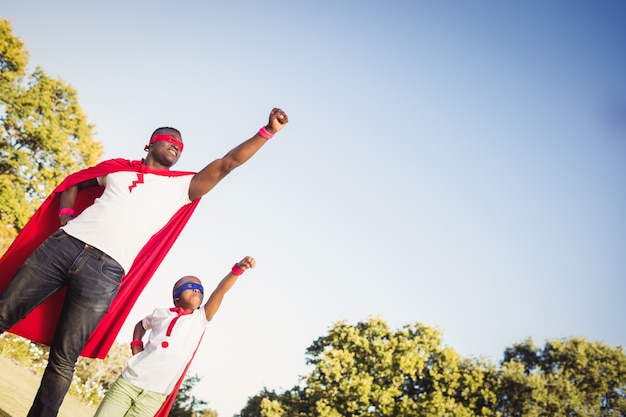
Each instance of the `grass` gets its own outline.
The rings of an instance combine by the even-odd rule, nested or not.
[[[0,417],[22,417],[27,415],[40,383],[40,378],[27,369],[16,364],[7,357],[0,357]],[[91,417],[95,412],[95,408],[87,405],[76,398],[69,395],[65,398],[58,415],[60,417]]]

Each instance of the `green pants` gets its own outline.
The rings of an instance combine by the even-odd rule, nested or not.
[[[147,391],[132,385],[126,381],[120,376],[114,384],[109,389],[96,412],[95,417],[153,417],[167,398],[166,394]]]

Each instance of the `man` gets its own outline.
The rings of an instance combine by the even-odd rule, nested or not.
[[[202,197],[235,168],[246,162],[276,133],[286,125],[288,117],[281,109],[275,108],[270,112],[268,124],[252,137],[196,173],[169,170],[178,160],[183,149],[182,137],[177,130],[169,127],[156,129],[146,147],[147,155],[143,161],[109,160],[71,175],[63,181],[33,216],[0,261],[0,317],[0,333],[7,330],[41,343],[50,344],[49,361],[28,417],[52,417],[56,415],[71,382],[75,364],[79,355],[103,358],[108,351],[133,304],[171,247]]]

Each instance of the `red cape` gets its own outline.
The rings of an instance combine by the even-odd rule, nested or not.
[[[179,210],[162,229],[149,240],[136,257],[133,264],[122,281],[119,292],[107,312],[90,337],[81,354],[82,356],[103,359],[107,354],[135,302],[181,232],[200,200],[196,199]],[[58,186],[35,213],[0,260],[0,291],[4,290],[26,258],[52,233],[60,227],[58,216],[60,193],[71,186],[83,181],[115,172],[130,171],[170,176],[191,175],[195,173],[189,172],[150,169],[140,161],[131,161],[123,159],[112,159],[70,175]],[[46,300],[8,331],[36,342],[50,345],[60,313],[66,290],[62,290]],[[90,187],[79,192],[74,209],[77,216],[103,193],[104,187]]]

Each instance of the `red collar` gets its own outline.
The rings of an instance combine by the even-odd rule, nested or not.
[[[185,310],[179,307],[174,307],[170,308],[171,313],[172,312],[176,312],[178,316],[192,314],[194,310]]]

